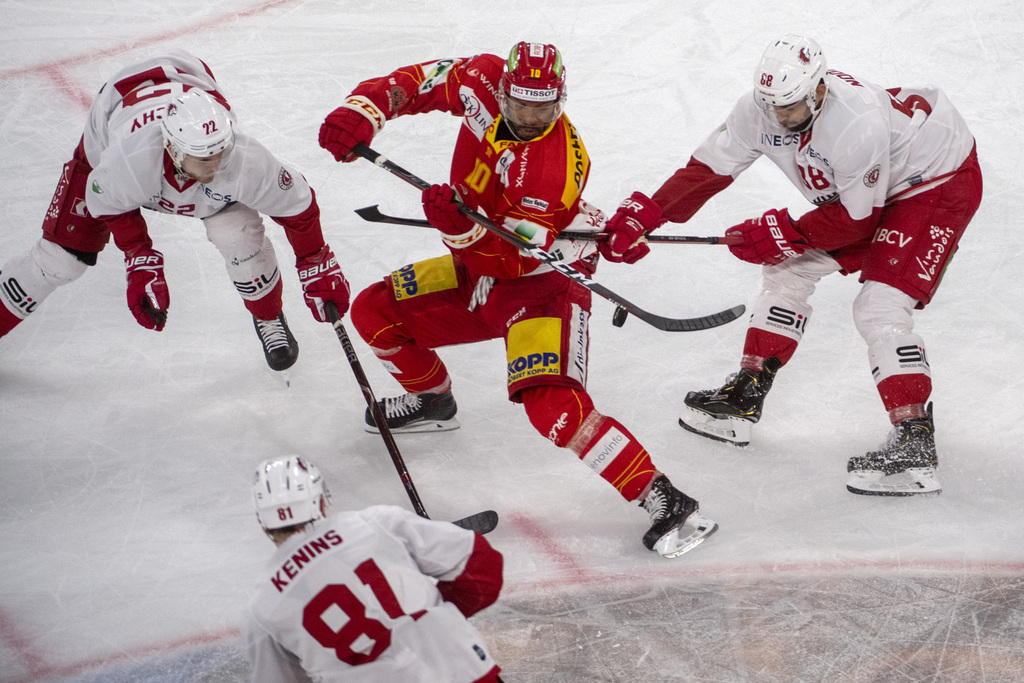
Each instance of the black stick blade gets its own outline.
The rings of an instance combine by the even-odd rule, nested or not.
[[[486,510],[452,522],[457,526],[482,534],[486,534],[493,530],[497,525],[499,520],[498,515],[494,510]]]

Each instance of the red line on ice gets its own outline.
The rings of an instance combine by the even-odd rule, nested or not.
[[[520,513],[513,513],[505,516],[510,518],[513,526],[540,548],[547,557],[560,567],[565,578],[552,580],[554,584],[564,583],[587,582],[589,574],[586,568],[578,563],[572,555],[561,548],[557,540],[545,532],[543,528],[530,518]]]
[[[87,55],[68,57],[48,63],[0,72],[0,82],[26,76],[42,76],[50,79],[62,93],[84,109],[88,107],[93,98],[93,94],[87,93],[72,83],[66,75],[66,68],[92,62],[98,59],[121,54],[129,51],[167,41],[174,40],[183,36],[220,26],[228,22],[257,15],[271,9],[292,3],[297,0],[267,0],[249,8],[219,15],[173,30],[132,41],[118,46],[96,51],[91,51]]]
[[[93,95],[85,91],[70,80],[67,74],[68,67],[84,64],[103,58],[120,54],[219,26],[229,22],[257,15],[274,8],[292,3],[297,0],[266,0],[247,9],[222,14],[174,30],[128,42],[119,46],[91,52],[84,56],[69,57],[43,64],[0,72],[0,81],[7,81],[22,77],[41,76],[50,79],[59,91],[83,109],[87,109],[92,101]],[[0,609],[0,640],[18,654],[29,673],[28,681],[55,675],[66,675],[109,662],[117,661],[135,655],[172,650],[185,645],[206,644],[235,635],[237,630],[203,636],[195,636],[170,643],[143,648],[133,653],[121,654],[61,667],[52,667],[47,665],[44,657],[34,651],[10,618]]]

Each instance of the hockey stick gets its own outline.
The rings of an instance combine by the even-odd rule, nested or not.
[[[735,320],[745,311],[745,306],[741,305],[707,316],[685,319],[668,318],[647,312],[550,254],[524,238],[500,228],[486,217],[459,202],[459,210],[480,226],[515,246],[532,257],[548,265],[554,270],[567,277],[658,329],[665,331],[694,331],[710,329]],[[410,184],[422,190],[429,188],[430,184],[399,166],[361,142],[353,147],[354,152]]]
[[[387,424],[386,417],[375,399],[374,394],[338,312],[337,308],[333,302],[327,302],[324,307],[340,342],[365,399],[415,511],[419,516],[430,519],[420,498],[392,434]],[[492,510],[486,510],[452,522],[460,527],[484,534],[494,529],[498,522],[498,514]]]
[[[730,245],[741,244],[744,238],[736,235],[718,236],[687,236],[665,235],[646,235],[646,241],[650,243],[670,243],[722,245]],[[354,210],[358,215],[366,221],[371,222],[418,227],[431,227],[428,221],[422,219],[404,218],[392,216],[382,213],[378,204]],[[585,232],[564,231],[558,234],[560,238],[567,238],[585,241],[606,241],[609,233],[601,232],[593,233]]]

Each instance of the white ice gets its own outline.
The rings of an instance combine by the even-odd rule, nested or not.
[[[506,556],[505,590],[499,603],[475,619],[510,681],[1013,681],[1024,671],[1024,538],[1022,397],[1024,150],[1024,7],[1017,1],[779,2],[521,0],[511,4],[460,1],[197,0],[1,0],[0,10],[0,263],[34,243],[62,166],[77,144],[91,95],[116,68],[173,45],[190,48],[212,67],[247,131],[302,171],[318,192],[327,234],[356,290],[407,263],[444,252],[430,230],[366,224],[351,211],[373,203],[396,215],[419,216],[418,193],[367,162],[339,165],[315,142],[320,122],[360,80],[432,58],[507,51],[520,38],[554,42],[564,53],[570,80],[569,112],[594,162],[586,199],[609,211],[635,188],[650,193],[681,164],[748,88],[757,58],[770,39],[789,30],[817,38],[835,68],[890,86],[933,82],[947,90],[976,135],[986,194],[934,303],[916,317],[932,363],[942,496],[898,501],[854,496],[844,489],[846,459],[878,445],[889,429],[849,310],[858,282],[833,275],[814,296],[815,318],[795,360],[780,373],[750,447],[735,449],[685,433],[675,423],[686,390],[716,386],[737,366],[745,327],[742,321],[704,333],[663,334],[631,318],[621,330],[610,325],[612,305],[594,298],[589,387],[600,409],[617,417],[644,442],[656,462],[722,526],[718,534],[692,554],[666,561],[640,546],[647,517],[574,459],[533,432],[521,409],[505,400],[503,347],[493,342],[442,351],[455,380],[462,429],[400,439],[401,450],[431,517],[448,520],[493,507],[503,519],[489,538]],[[301,452],[328,472],[338,507],[409,502],[379,437],[362,432],[363,399],[331,327],[314,322],[303,304],[284,233],[272,222],[267,229],[284,267],[285,309],[302,350],[288,387],[266,367],[249,319],[198,221],[146,214],[157,246],[166,256],[173,308],[167,329],[158,335],[137,326],[125,305],[123,265],[113,245],[79,282],[61,289],[0,344],[0,681],[236,681],[247,676],[236,627],[270,545],[256,525],[249,498],[250,471],[263,458]],[[717,247],[660,245],[637,266],[603,264],[596,278],[649,311],[686,318],[752,302],[760,272]],[[686,225],[666,227],[669,234],[712,234],[772,207],[809,208],[775,168],[762,160]],[[374,147],[424,179],[444,180],[458,121],[438,113],[390,122]],[[399,390],[359,339],[355,346],[379,397]]]

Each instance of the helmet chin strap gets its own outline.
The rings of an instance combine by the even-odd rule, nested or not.
[[[814,102],[814,108],[809,107],[810,113],[808,117],[796,127],[787,127],[792,133],[803,133],[809,131],[815,121],[822,111],[825,98],[827,95],[827,87],[819,102],[816,93],[816,89],[811,92],[807,99]]]

